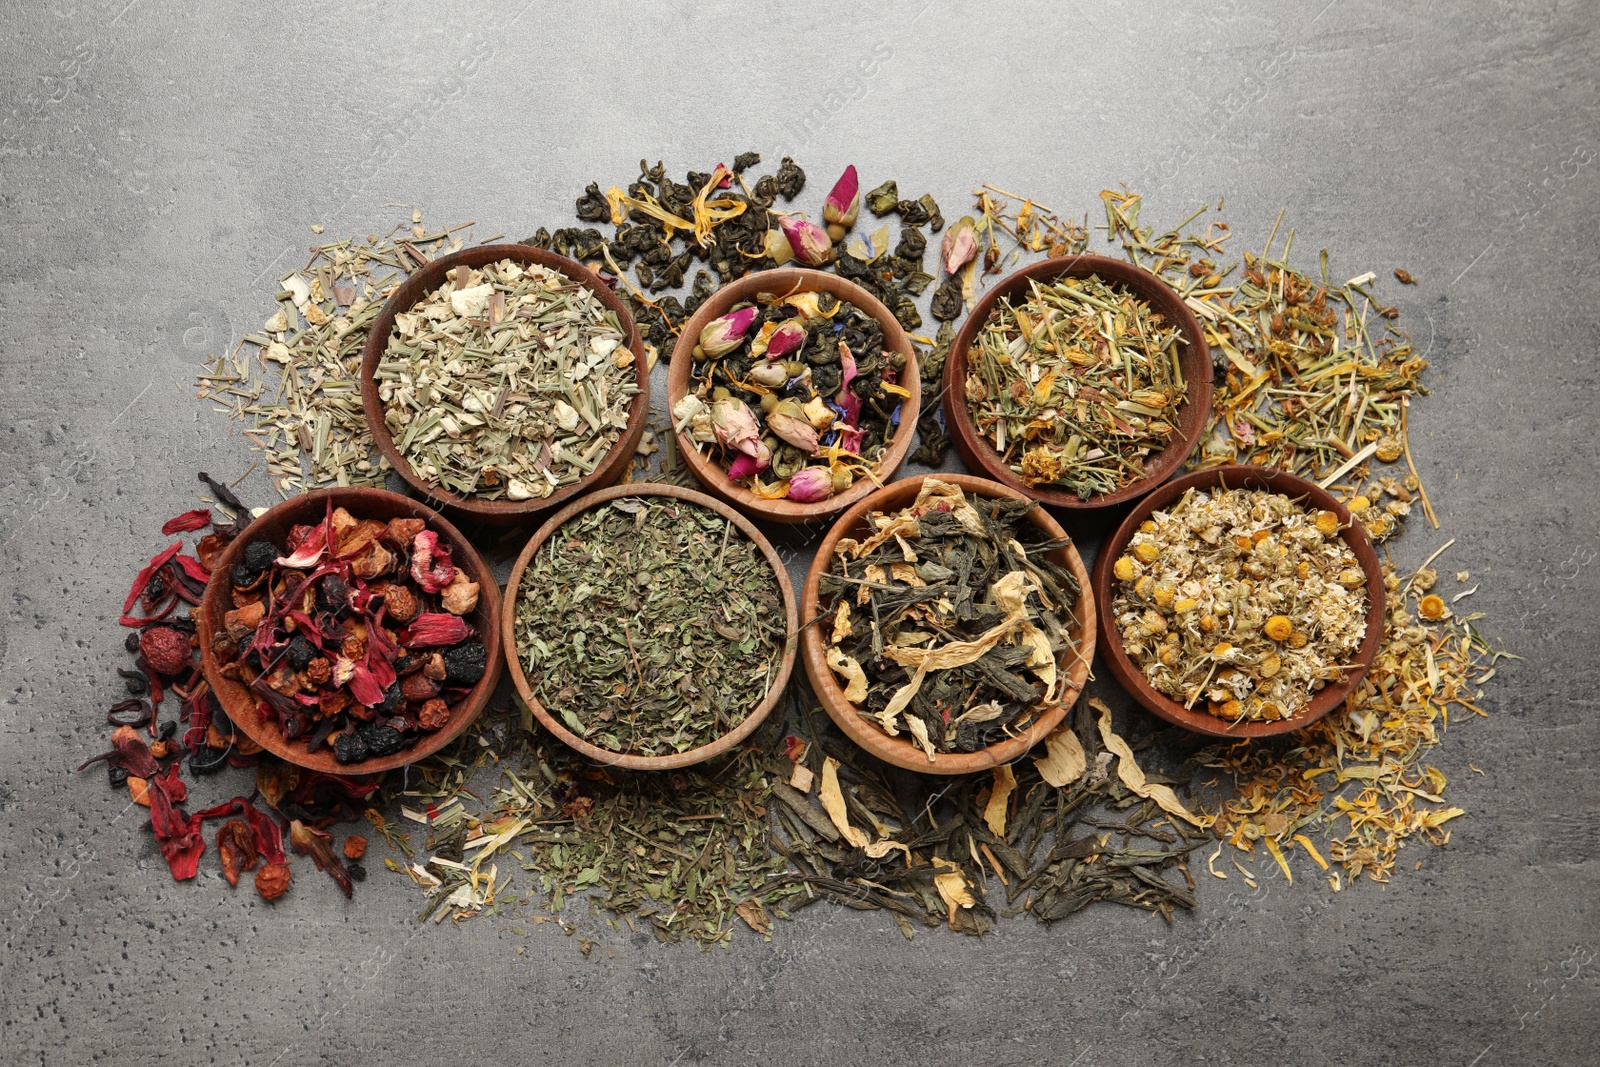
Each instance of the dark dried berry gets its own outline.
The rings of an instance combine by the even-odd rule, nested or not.
[[[228,748],[216,749],[202,744],[197,752],[191,755],[188,761],[188,767],[191,773],[197,775],[209,775],[217,772],[227,765]]]
[[[334,747],[336,760],[342,764],[347,764],[360,762],[368,758],[369,752],[367,743],[360,735],[346,732],[341,734],[336,738]]]
[[[402,712],[406,705],[406,699],[400,682],[396,681],[383,691],[383,700],[377,709],[378,713],[387,716],[396,715]]]
[[[443,653],[446,669],[446,682],[452,685],[474,685],[484,676],[487,664],[487,649],[481,642],[467,641],[447,650]]]
[[[352,862],[346,864],[346,870],[353,881],[360,882],[364,882],[367,876],[367,872],[364,866],[359,863]]]
[[[130,653],[138,653],[140,649],[139,634],[136,630],[129,633],[125,639],[124,645],[126,650]]]
[[[158,736],[164,740],[170,739],[175,735],[179,725],[176,720],[170,720],[161,723],[158,729]]]
[[[262,571],[271,567],[278,555],[278,548],[269,541],[261,540],[251,542],[245,546],[242,565],[248,569],[255,571]]]
[[[129,776],[129,771],[124,768],[108,763],[108,776],[110,784],[113,788],[120,788],[124,786]]]
[[[116,673],[124,679],[126,688],[129,693],[136,695],[141,695],[149,691],[148,677],[141,671],[118,668]]]
[[[319,654],[317,648],[301,634],[296,634],[290,642],[286,652],[287,661],[292,668],[298,671],[305,670],[310,661]]]
[[[406,744],[406,740],[400,732],[389,726],[381,723],[372,723],[360,728],[359,735],[370,756],[381,757],[392,755],[402,750]]]

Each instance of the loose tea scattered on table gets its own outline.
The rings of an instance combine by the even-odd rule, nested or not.
[[[881,325],[869,315],[824,293],[795,292],[783,295],[762,293],[756,304],[740,305],[709,323],[701,332],[687,392],[673,409],[676,428],[724,460],[729,478],[761,497],[809,503],[827,499],[849,488],[859,476],[873,479],[897,429],[903,400],[911,393],[897,381],[905,366],[904,354],[886,346]]]
[[[1026,297],[998,303],[978,333],[970,353],[965,393],[976,428],[1027,486],[1066,489],[1083,499],[1112,492],[1144,476],[1146,458],[1161,451],[1175,434],[1185,388],[1180,359],[1184,342],[1175,324],[1168,324],[1142,299],[1093,275],[1086,278],[1065,277],[1046,283],[1031,280]]]
[[[788,637],[782,592],[766,554],[731,521],[712,509],[677,498],[643,496],[614,499],[585,511],[561,525],[532,558],[523,574],[517,612],[517,644],[533,695],[577,735],[608,751],[647,756],[679,753],[705,744],[739,726],[766,696],[779,669]]]
[[[399,226],[383,237],[373,234],[314,246],[306,267],[279,278],[278,309],[258,332],[247,333],[233,353],[210,355],[198,378],[198,398],[210,400],[233,419],[248,424],[242,432],[252,448],[265,457],[268,475],[283,498],[316,487],[384,484],[389,464],[377,451],[363,413],[358,384],[361,356],[372,324],[387,297],[414,271],[440,255],[460,250],[466,224],[429,232],[421,223],[421,212],[413,212],[411,226]]]
[[[463,496],[517,501],[540,498],[591,473],[627,426],[631,399],[639,392],[633,354],[618,318],[584,285],[551,268],[505,260],[476,269],[459,266],[450,271],[446,283],[395,319],[395,329],[375,373],[394,445],[420,478]]]
[[[1282,493],[1246,489],[1190,490],[1171,508],[1153,512],[1112,567],[1118,585],[1111,609],[1128,657],[1157,691],[1189,708],[1198,707],[1229,722],[1281,720],[1302,712],[1315,692],[1342,679],[1367,626],[1366,574],[1350,546],[1339,536],[1340,520],[1335,512],[1309,510]]]
[[[827,661],[860,714],[894,737],[904,728],[932,760],[937,752],[972,752],[1019,732],[1066,695],[1066,676],[1057,668],[1061,652],[1078,647],[1070,628],[1079,589],[1070,571],[1047,557],[1071,541],[1045,539],[1025,517],[1036,505],[1032,501],[967,495],[957,486],[928,477],[913,504],[895,514],[871,513],[873,532],[864,539],[840,538],[821,586]]]
[[[223,675],[246,685],[259,698],[258,712],[288,740],[304,739],[310,750],[328,745],[341,765],[393,755],[452,721],[452,707],[483,677],[488,651],[465,616],[476,608],[480,587],[452,562],[450,546],[420,518],[362,519],[330,504],[326,519],[317,525],[295,525],[281,546],[266,538],[249,542],[230,576],[233,603],[212,643]]]

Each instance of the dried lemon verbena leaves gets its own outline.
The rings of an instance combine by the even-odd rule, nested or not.
[[[1366,576],[1350,547],[1338,536],[1339,520],[1335,513],[1309,511],[1285,495],[1261,490],[1191,490],[1170,511],[1157,511],[1138,530],[1113,568],[1118,584],[1112,612],[1129,657],[1155,689],[1190,708],[1200,707],[1223,719],[1271,721],[1291,717],[1306,706],[1312,693],[1339,680],[1364,635],[1367,613]]]
[[[445,284],[396,318],[394,333],[376,372],[387,425],[397,448],[420,477],[459,494],[488,499],[538,499],[592,472],[626,427],[631,399],[638,391],[633,355],[618,319],[588,288],[553,269],[506,260],[477,269],[455,267]]]

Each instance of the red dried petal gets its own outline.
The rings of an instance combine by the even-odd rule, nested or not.
[[[188,816],[175,806],[186,796],[186,788],[178,777],[178,765],[174,764],[165,775],[153,776],[147,781],[151,812],[151,827],[175,880],[186,880],[195,876],[205,845],[200,829],[202,819]]]
[[[349,898],[353,895],[353,886],[348,872],[333,851],[331,834],[306,826],[298,820],[292,820],[290,826],[290,841],[295,850],[310,857],[319,869],[329,874]]]
[[[212,520],[210,509],[195,509],[169,519],[163,526],[161,532],[165,535],[170,535],[181,532],[187,532],[200,529],[210,524]]]
[[[84,762],[76,769],[80,771],[97,762],[108,761],[135,777],[148,778],[159,771],[159,765],[150,753],[146,744],[133,727],[123,726],[117,728],[112,735],[113,748]]]
[[[220,855],[224,877],[229,881],[230,885],[237,886],[240,872],[254,870],[258,862],[253,833],[247,823],[236,818],[228,821],[219,828],[216,837],[216,844]]]
[[[413,578],[426,593],[437,593],[450,584],[455,574],[455,569],[451,560],[451,550],[448,544],[440,544],[437,533],[425,530],[415,536],[412,545],[411,571]]]
[[[199,559],[182,554],[175,557],[176,562],[189,578],[204,585],[210,581],[210,570]]]
[[[145,590],[150,580],[158,570],[176,556],[183,546],[181,542],[176,542],[156,555],[150,561],[137,575],[122,610],[124,615],[131,611],[132,607]]]
[[[473,636],[475,629],[462,618],[446,613],[427,613],[418,616],[400,633],[400,643],[408,649],[452,646]]]
[[[314,528],[290,555],[278,557],[276,561],[278,565],[294,569],[305,569],[317,563],[327,549],[327,524],[323,523]]]

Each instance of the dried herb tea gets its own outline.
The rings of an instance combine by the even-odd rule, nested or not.
[[[904,355],[886,347],[878,320],[826,294],[796,292],[781,296],[759,293],[758,304],[738,306],[702,329],[687,394],[674,407],[675,427],[700,446],[722,456],[730,479],[764,498],[816,502],[848,489],[858,477],[875,478],[899,423],[901,405],[910,392],[897,381],[905,365]]]
[[[764,552],[729,520],[703,505],[672,498],[646,496],[615,499],[583,512],[561,526],[528,562],[516,611],[517,643],[534,696],[577,735],[608,751],[648,756],[671,754],[699,747],[737,727],[764,700],[780,667],[787,639],[783,594]]]
[[[1057,671],[1060,652],[1077,647],[1069,628],[1080,591],[1071,573],[1046,557],[1069,541],[1045,540],[1026,518],[1033,501],[969,496],[956,486],[928,477],[913,504],[895,514],[871,513],[874,532],[864,540],[841,538],[822,584],[827,663],[845,684],[844,697],[892,737],[906,729],[932,760],[936,752],[973,752],[1024,729],[1063,696],[1065,678]]]
[[[1180,363],[1183,344],[1180,333],[1138,297],[1092,276],[1031,283],[1025,299],[999,302],[980,330],[971,353],[965,389],[975,426],[1025,484],[1035,487],[1061,487],[1084,498],[1113,492],[1143,476],[1146,457],[1163,449],[1174,435],[1185,388]]]
[[[477,269],[456,266],[444,285],[395,318],[395,330],[375,374],[386,410],[384,419],[397,448],[421,478],[461,495],[518,501],[540,498],[591,473],[627,426],[629,406],[638,389],[634,357],[619,319],[585,286],[542,264],[521,265],[509,259]]]
[[[1313,693],[1342,678],[1365,633],[1367,616],[1366,575],[1353,551],[1339,535],[1339,517],[1332,511],[1311,511],[1281,493],[1242,489],[1190,490],[1171,509],[1155,512],[1132,537],[1127,552],[1112,565],[1118,587],[1111,609],[1127,655],[1156,690],[1189,708],[1200,707],[1228,721],[1272,721],[1291,717],[1306,708]]]
[[[364,520],[331,505],[322,524],[293,526],[283,547],[264,539],[249,543],[231,575],[233,604],[212,644],[225,676],[238,680],[256,694],[262,720],[276,724],[287,740],[305,739],[310,750],[328,744],[341,764],[393,755],[452,721],[452,707],[483,677],[488,653],[466,616],[476,608],[480,587],[453,564],[449,546],[420,519]]]

